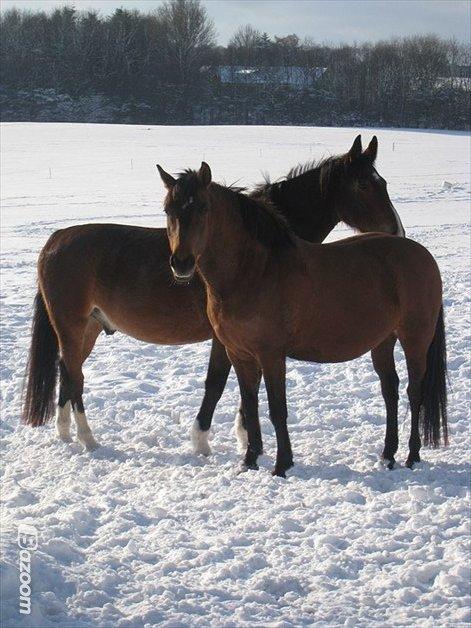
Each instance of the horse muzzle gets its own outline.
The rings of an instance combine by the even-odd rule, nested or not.
[[[170,258],[170,265],[174,278],[177,283],[187,283],[193,278],[195,271],[196,265],[194,256],[190,255],[183,259],[173,254]]]

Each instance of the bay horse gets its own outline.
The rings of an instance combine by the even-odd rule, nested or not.
[[[186,289],[176,285],[169,268],[170,249],[165,229],[106,224],[87,224],[55,231],[41,251],[38,262],[38,291],[35,302],[23,418],[26,423],[35,426],[42,425],[54,415],[57,372],[60,379],[56,425],[57,434],[63,441],[70,441],[71,409],[76,420],[78,440],[90,451],[97,446],[85,415],[83,403],[83,363],[91,352],[101,331],[111,334],[118,330],[142,341],[158,344],[183,344],[204,341],[214,336],[206,314],[206,292],[197,276]],[[378,144],[375,136],[364,152],[358,135],[348,153],[292,170],[286,180],[260,186],[253,193],[254,198],[269,198],[292,224],[295,232],[309,240],[320,243],[341,220],[359,231],[377,230],[404,236],[403,227],[386,191],[386,183],[374,167]],[[208,432],[216,405],[223,391],[231,366],[223,346],[213,337],[203,401],[192,432],[195,451],[209,455]],[[239,438],[244,440],[243,413],[239,412],[237,423]]]
[[[388,430],[384,455],[392,468],[397,448],[397,380],[392,349],[398,337],[405,353],[408,372],[408,390],[412,419],[407,467],[420,461],[421,435],[426,444],[439,445],[441,438],[447,443],[446,355],[441,276],[435,260],[425,248],[412,240],[380,234],[367,234],[328,244],[312,244],[296,236],[280,213],[265,199],[255,199],[229,188],[213,183],[209,166],[204,161],[199,171],[186,170],[176,179],[158,167],[167,192],[164,204],[171,253],[170,264],[175,280],[187,282],[197,270],[206,288],[208,317],[219,341],[225,346],[239,382],[248,436],[243,469],[258,468],[257,459],[263,448],[258,415],[258,390],[261,373],[266,386],[271,420],[276,431],[277,455],[273,474],[283,477],[294,462],[287,426],[286,386],[285,381],[286,357],[311,362],[341,362],[351,360],[371,350],[375,369],[380,377],[388,418]]]

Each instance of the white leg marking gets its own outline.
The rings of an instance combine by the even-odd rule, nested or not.
[[[88,451],[92,451],[100,445],[95,441],[92,432],[87,421],[85,413],[79,411],[74,409],[74,415],[77,426],[77,438],[84,446]]]
[[[56,431],[57,435],[62,441],[67,442],[72,442],[72,439],[70,431],[71,421],[71,402],[67,401],[64,407],[58,406],[58,410],[56,420]]]
[[[192,425],[191,434],[191,440],[193,447],[194,452],[197,454],[202,454],[208,457],[211,453],[211,449],[209,443],[209,430],[205,431],[201,430],[196,419]]]
[[[246,430],[243,424],[243,418],[240,410],[236,413],[234,428],[238,444],[239,452],[241,453],[245,453],[247,449],[248,445],[248,435]]]

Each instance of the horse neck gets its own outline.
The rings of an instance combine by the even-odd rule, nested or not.
[[[335,206],[333,200],[330,196],[325,197],[322,193],[320,183],[320,168],[316,168],[298,176],[273,185],[270,191],[271,200],[275,205],[286,217],[296,235],[315,244],[322,242],[338,223],[339,219],[335,211]]]
[[[234,292],[233,287],[243,291],[243,286],[256,284],[263,272],[263,268],[268,256],[267,250],[253,239],[246,230],[241,217],[223,189],[213,184],[208,232],[205,249],[200,256],[198,264],[201,276],[207,288],[212,295],[219,300]]]

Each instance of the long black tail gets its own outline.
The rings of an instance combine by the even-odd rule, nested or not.
[[[439,446],[442,439],[444,445],[448,445],[447,406],[447,380],[446,347],[443,306],[441,306],[437,322],[435,334],[427,354],[427,366],[423,384],[420,416],[422,439],[425,445],[429,444],[435,447]]]
[[[58,368],[58,340],[49,318],[42,295],[39,291],[35,298],[34,313],[32,327],[32,337],[26,375],[27,379],[23,410],[23,421],[27,424],[34,426],[42,425],[50,419],[54,413],[55,407],[55,396]]]

